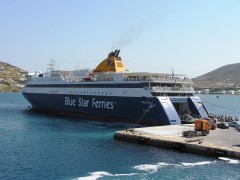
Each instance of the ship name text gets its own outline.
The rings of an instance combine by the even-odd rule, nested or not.
[[[89,99],[91,100],[87,99],[79,98],[77,99],[66,96],[65,99],[65,104],[63,105],[68,106],[76,106],[88,108],[88,107],[100,109],[110,109],[110,110],[114,109],[114,104],[116,104],[116,102],[110,101],[108,101],[104,99],[103,100],[99,100],[95,98]]]

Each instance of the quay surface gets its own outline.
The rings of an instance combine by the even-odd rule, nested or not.
[[[179,150],[185,152],[195,153],[200,154],[209,155],[219,157],[228,157],[240,159],[240,137],[239,139],[240,133],[236,129],[231,127],[228,129],[219,129],[211,130],[207,136],[200,136],[191,138],[183,137],[181,131],[194,130],[194,125],[171,125],[169,126],[163,126],[145,127],[132,129],[121,131],[116,131],[113,138],[120,140],[137,143],[158,147],[162,147],[167,148]]]

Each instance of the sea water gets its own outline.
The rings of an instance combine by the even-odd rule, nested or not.
[[[211,157],[179,152],[179,151],[157,148],[114,140],[113,135],[116,130],[123,130],[131,127],[134,125],[126,124],[101,122],[93,119],[84,119],[69,117],[57,116],[33,112],[28,108],[29,104],[20,93],[0,93],[0,179],[56,179],[60,180],[89,179],[204,179],[240,179],[240,164],[239,160]],[[235,115],[239,116],[240,104],[240,96],[228,95],[216,97],[212,95],[200,95],[209,112],[220,114]]]

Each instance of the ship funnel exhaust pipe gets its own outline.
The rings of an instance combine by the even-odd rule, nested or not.
[[[120,50],[118,50],[116,56],[117,58],[119,56]]]
[[[118,57],[120,52],[120,50],[116,49],[113,53],[113,51],[109,53],[108,57],[115,56],[113,57]]]
[[[118,50],[115,50],[114,52],[114,56],[117,57],[117,54]]]

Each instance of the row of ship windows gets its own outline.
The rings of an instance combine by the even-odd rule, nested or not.
[[[79,91],[66,91],[66,94],[76,94],[91,95],[110,95],[113,93],[109,92],[87,92],[83,91],[85,92]],[[57,91],[50,91],[50,93],[57,93]]]
[[[60,80],[58,79],[37,79],[38,82],[45,82],[49,81],[47,82],[51,81],[55,81],[55,82]]]
[[[137,84],[28,84],[27,87],[66,87],[64,88],[69,87],[76,87],[93,88],[140,88],[144,87],[140,84],[136,83]]]

